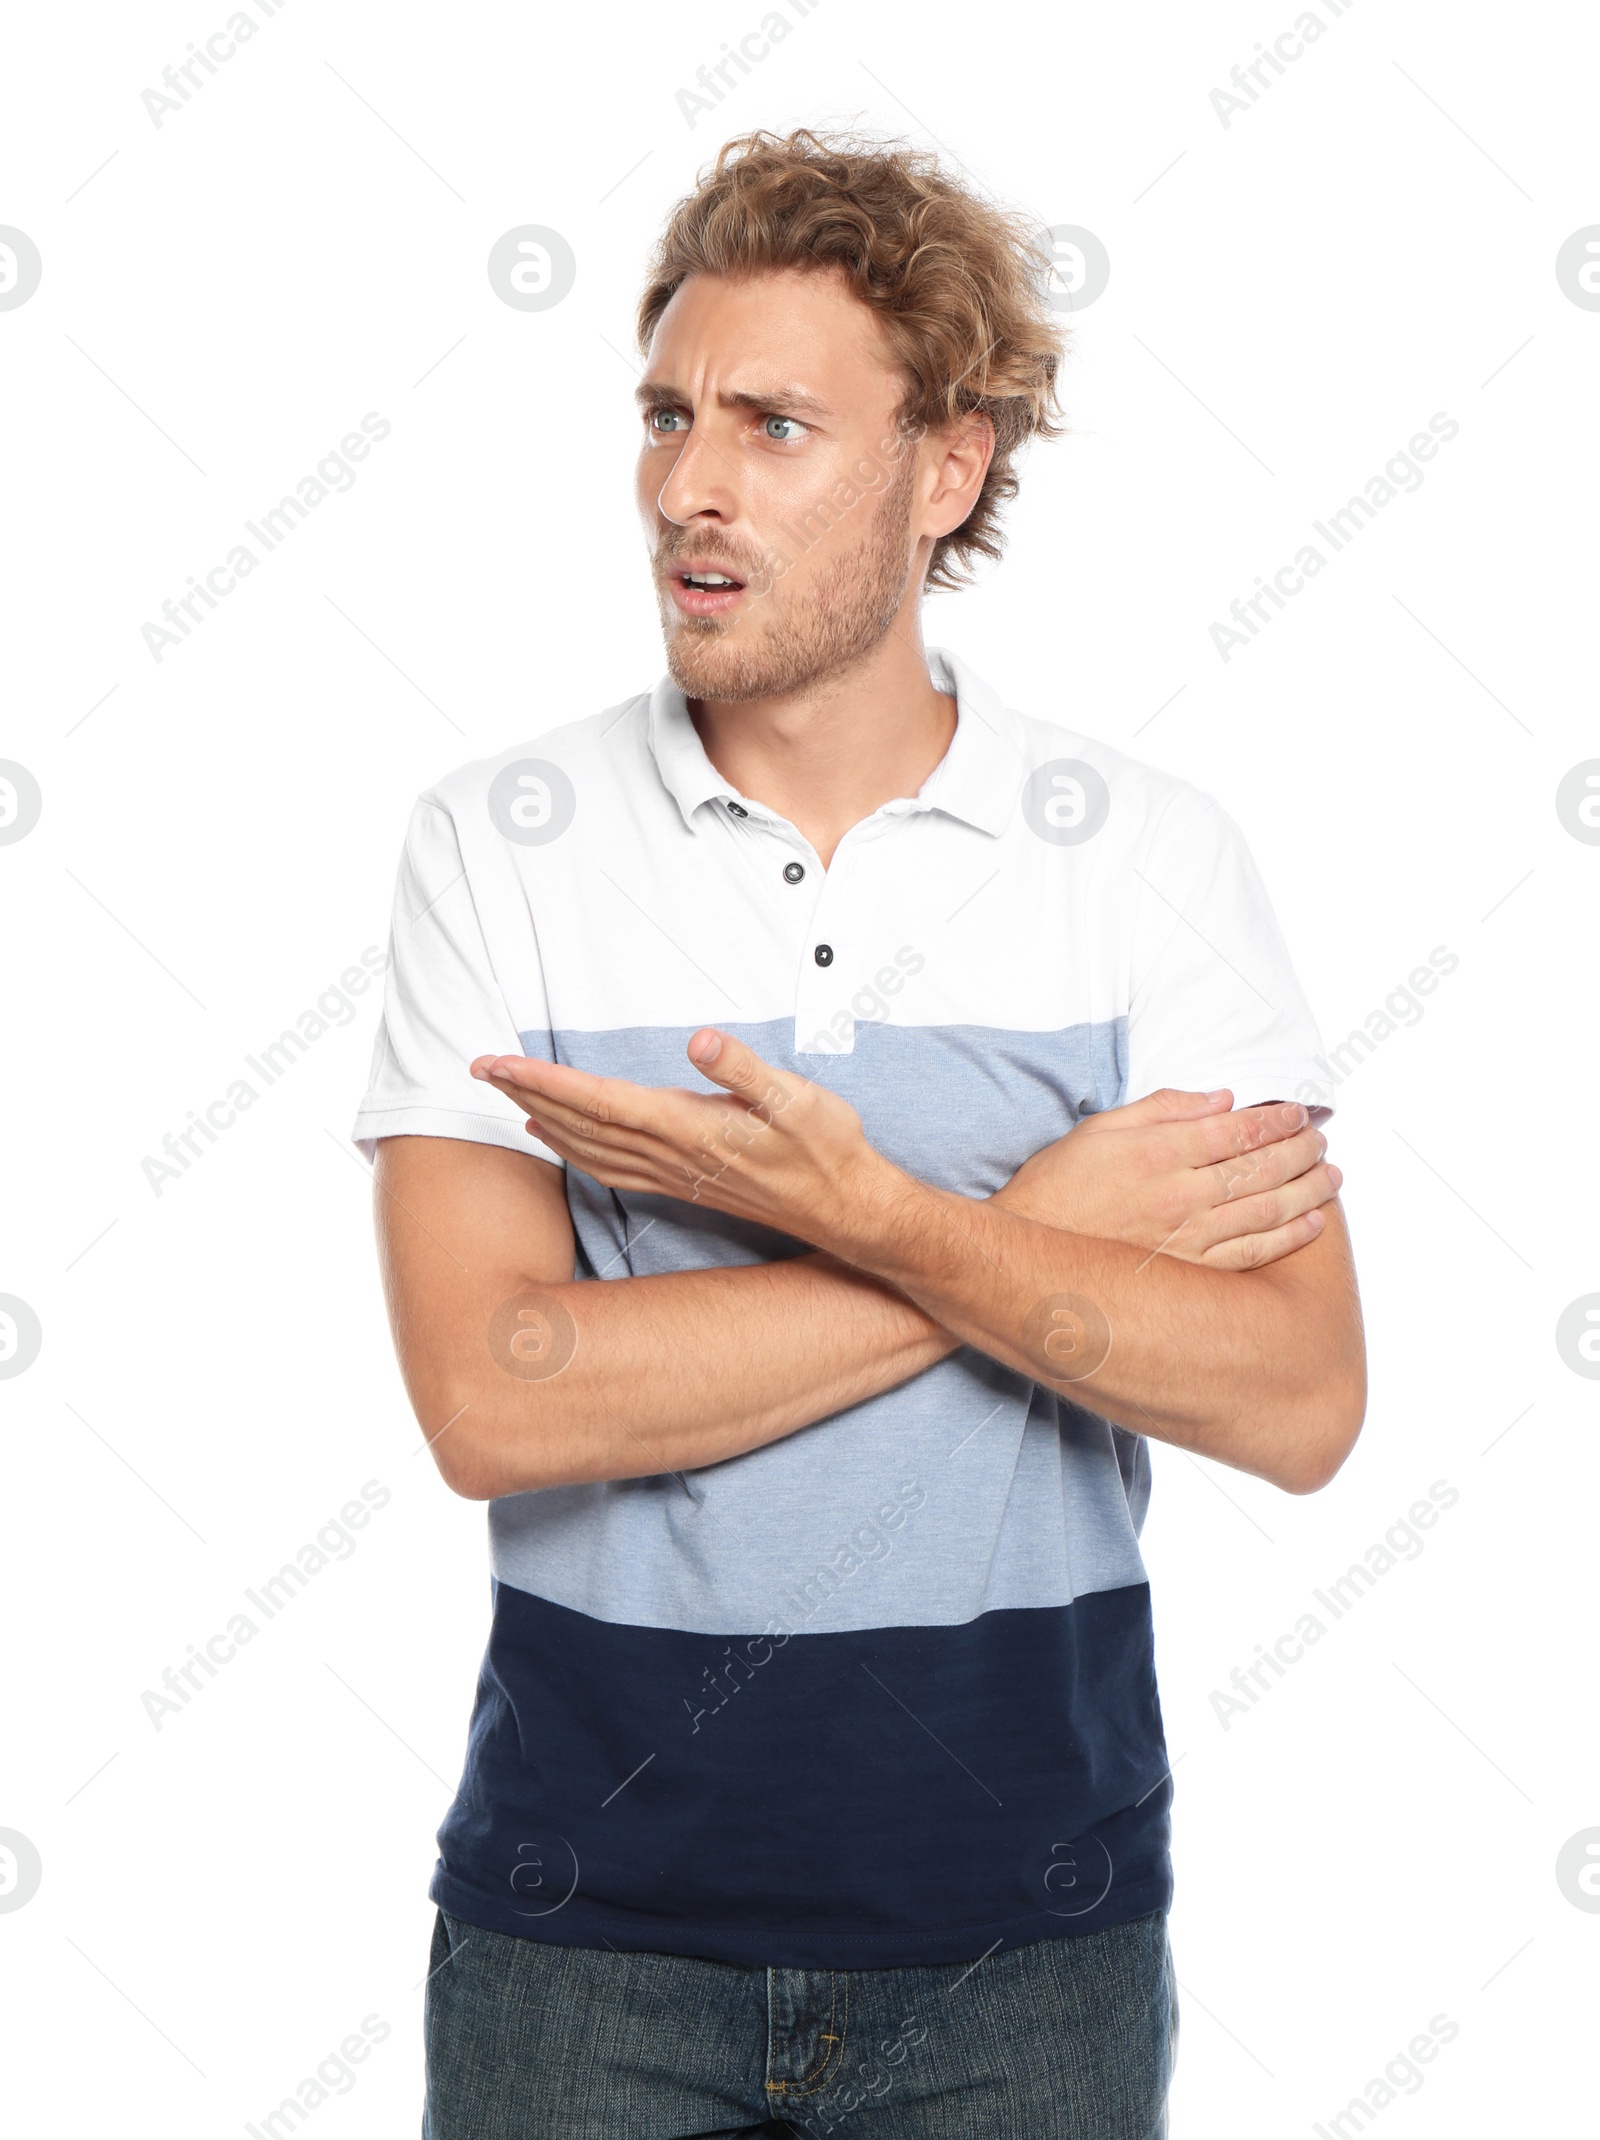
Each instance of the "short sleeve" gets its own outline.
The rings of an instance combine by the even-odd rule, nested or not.
[[[1136,864],[1127,1043],[1127,1100],[1135,1100],[1164,1087],[1203,1091],[1228,1087],[1238,1107],[1278,1100],[1300,1100],[1319,1121],[1332,1112],[1332,1081],[1319,1062],[1323,1046],[1258,872],[1239,828],[1209,796],[1185,787],[1169,802]]]
[[[424,796],[413,810],[395,889],[382,1019],[374,1046],[369,1083],[351,1138],[370,1160],[379,1140],[403,1134],[448,1137],[496,1145],[562,1165],[556,1153],[527,1133],[523,1111],[469,1073],[469,1062],[484,1054],[553,1054],[548,1033],[519,1032],[495,975],[480,915],[451,814],[442,804]]]

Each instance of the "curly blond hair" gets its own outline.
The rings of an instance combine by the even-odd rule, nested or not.
[[[962,525],[936,542],[926,584],[951,589],[970,581],[975,558],[1001,556],[1000,511],[1019,489],[1015,458],[1029,438],[1058,436],[1063,428],[1056,386],[1066,344],[1046,296],[1049,258],[1043,233],[1031,220],[997,207],[947,175],[935,155],[902,142],[797,129],[783,138],[762,129],[730,140],[669,218],[652,259],[637,318],[640,348],[647,349],[661,315],[682,282],[695,273],[737,278],[779,269],[833,269],[878,316],[908,384],[899,412],[901,428],[913,436],[978,410],[992,423],[996,449],[975,505]]]

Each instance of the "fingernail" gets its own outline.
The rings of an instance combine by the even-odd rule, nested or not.
[[[693,1061],[701,1065],[707,1065],[716,1061],[720,1053],[722,1043],[719,1035],[712,1033],[705,1037],[691,1052]]]
[[[1336,1190],[1342,1184],[1343,1178],[1342,1170],[1335,1164],[1330,1164],[1327,1170],[1328,1178]]]
[[[1221,1101],[1229,1097],[1227,1088],[1218,1088],[1207,1093],[1206,1098],[1213,1104]]]

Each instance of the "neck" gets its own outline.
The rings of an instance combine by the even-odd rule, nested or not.
[[[742,793],[785,816],[809,840],[826,869],[844,833],[893,798],[915,796],[945,755],[956,728],[956,702],[935,687],[928,670],[916,609],[909,610],[860,663],[772,698],[733,702],[693,699],[688,706],[700,740],[716,770]]]

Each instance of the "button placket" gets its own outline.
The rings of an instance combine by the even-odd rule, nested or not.
[[[843,1038],[832,1028],[844,1002],[839,993],[841,967],[847,962],[849,938],[850,856],[846,851],[852,835],[846,833],[826,871],[820,873],[814,904],[799,951],[795,1001],[795,1048],[798,1053],[820,1034],[827,1034],[826,1053],[849,1053],[853,1043],[853,1030]]]
[[[828,878],[812,846],[788,820],[724,795],[717,798],[729,830],[738,833],[736,846],[759,906],[803,967],[811,960],[816,938],[814,914],[805,911],[818,903]],[[775,897],[779,903],[768,910],[767,899]]]

